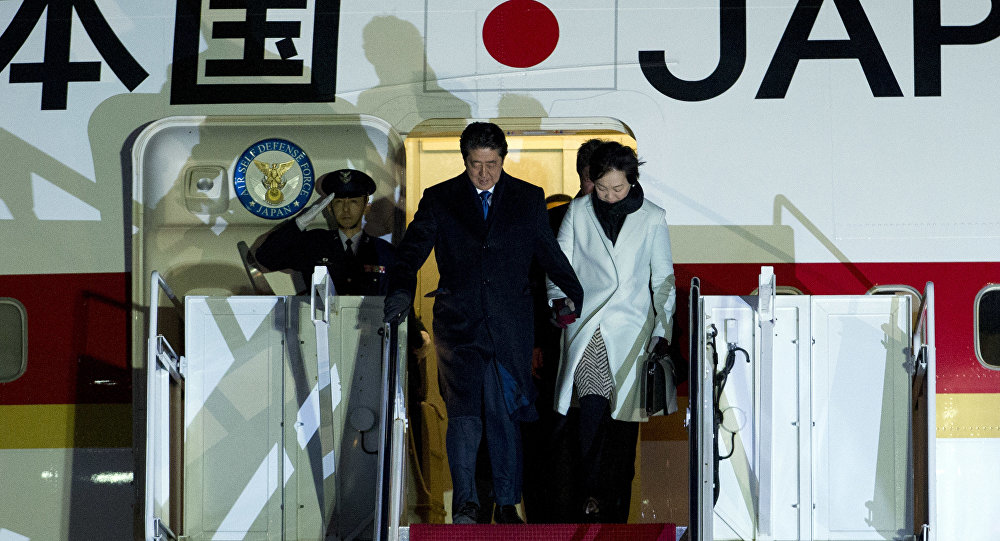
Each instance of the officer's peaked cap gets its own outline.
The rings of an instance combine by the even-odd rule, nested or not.
[[[353,169],[340,169],[323,175],[317,180],[324,194],[334,193],[335,198],[349,198],[370,196],[376,191],[376,185],[372,178],[364,172]]]

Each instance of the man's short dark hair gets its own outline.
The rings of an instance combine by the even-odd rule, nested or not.
[[[604,142],[604,141],[594,138],[596,139],[590,139],[581,144],[577,152],[576,167],[578,175],[582,175],[583,169],[589,165],[590,158],[594,150]]]
[[[610,170],[616,170],[624,173],[629,183],[633,184],[639,179],[638,167],[644,163],[638,160],[636,153],[633,149],[616,142],[605,142],[594,149],[589,162],[591,179],[596,181]]]
[[[502,160],[506,157],[508,151],[508,147],[503,130],[495,124],[486,122],[473,122],[467,126],[461,134],[460,143],[460,148],[463,159],[467,158],[469,153],[473,150],[478,149],[488,149],[495,150]]]

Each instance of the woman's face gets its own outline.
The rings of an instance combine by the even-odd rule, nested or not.
[[[594,181],[594,190],[600,200],[609,203],[615,203],[625,198],[629,191],[630,185],[624,173],[614,169],[609,169],[604,175]]]

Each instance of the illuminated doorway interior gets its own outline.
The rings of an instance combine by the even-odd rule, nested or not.
[[[620,121],[604,118],[510,118],[494,120],[505,132],[509,149],[503,168],[508,174],[542,187],[547,197],[556,194],[576,195],[580,187],[576,166],[577,150],[583,142],[593,138],[615,141],[637,149],[636,141],[630,129]],[[687,521],[687,476],[673,471],[687,464],[686,435],[678,414],[644,423],[633,488],[630,522]],[[418,377],[423,382],[418,401],[409,411],[419,450],[420,463],[411,480],[410,494],[417,497],[413,507],[421,522],[444,522],[450,509],[449,495],[450,483],[444,447],[446,416],[443,402],[438,391],[436,361],[432,352]],[[407,136],[404,143],[406,156],[405,209],[407,225],[412,219],[424,189],[458,175],[464,168],[459,145],[460,134],[469,121],[465,119],[432,119],[417,125]],[[431,330],[433,299],[424,296],[436,288],[439,276],[433,253],[420,270],[414,306],[416,314],[427,328]],[[650,462],[661,464],[649,470],[658,476],[673,479],[668,488],[661,483],[642,485],[641,463]],[[649,491],[668,492],[655,499],[671,502],[669,506],[661,506],[658,516],[650,512]],[[663,454],[670,454],[673,458],[664,465]],[[684,409],[686,397],[680,397]]]

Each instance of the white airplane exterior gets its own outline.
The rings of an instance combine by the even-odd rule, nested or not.
[[[777,282],[809,297],[910,292],[915,315],[931,282],[934,295],[933,429],[922,446],[902,436],[904,464],[917,456],[934,456],[927,513],[907,507],[904,531],[864,530],[879,519],[871,506],[839,510],[862,525],[845,533],[824,522],[830,509],[796,514],[794,532],[760,527],[752,511],[746,525],[715,529],[715,539],[883,539],[986,540],[1000,537],[993,511],[1000,494],[1000,223],[996,215],[999,125],[992,110],[1000,95],[992,73],[1000,63],[1000,1],[736,0],[472,0],[179,0],[152,2],[113,0],[10,0],[0,3],[0,143],[4,163],[0,205],[0,541],[148,538],[144,515],[147,346],[152,271],[160,273],[179,298],[253,294],[237,250],[320,198],[312,188],[318,175],[348,166],[367,171],[378,184],[368,230],[397,242],[423,188],[460,172],[456,134],[471,119],[492,120],[506,129],[511,146],[505,169],[552,192],[575,193],[574,149],[588,137],[617,138],[635,146],[644,163],[639,177],[648,198],[667,211],[679,296],[686,297],[693,276],[706,296],[752,295],[762,265],[773,267]],[[641,498],[661,510],[658,519],[686,525],[689,506],[687,442],[678,427],[643,430]],[[279,161],[297,162],[281,202],[265,207],[253,196],[257,158]],[[295,294],[289,277],[268,277],[279,296]],[[672,456],[668,480],[657,476],[653,457]],[[855,474],[851,461],[833,461],[832,477]],[[690,330],[682,301],[675,317],[682,331]],[[916,333],[920,320],[906,317],[899,324]],[[862,371],[847,386],[868,387]],[[430,312],[429,298],[416,307],[421,318]]]

